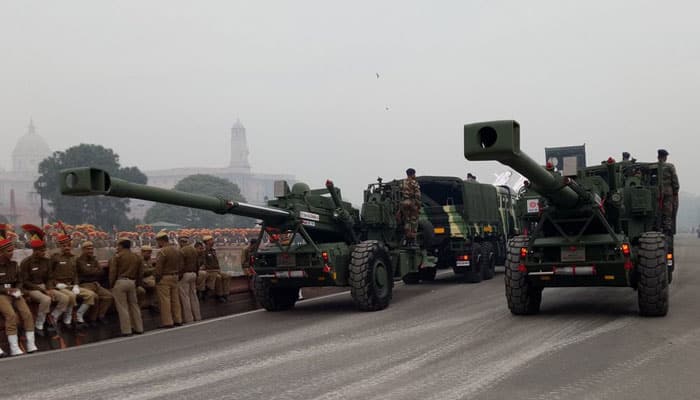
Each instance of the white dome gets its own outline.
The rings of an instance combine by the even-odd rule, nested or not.
[[[51,155],[51,151],[45,140],[35,132],[33,121],[31,120],[27,133],[20,138],[15,147],[12,153],[13,165],[13,170],[19,172],[25,172],[38,173],[38,164],[46,158]]]

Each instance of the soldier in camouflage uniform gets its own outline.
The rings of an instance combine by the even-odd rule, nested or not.
[[[402,193],[402,200],[400,204],[400,211],[404,225],[405,238],[407,246],[416,246],[416,236],[417,234],[418,220],[421,204],[421,197],[420,186],[417,181],[415,175],[415,170],[409,167],[406,171],[407,178],[402,183],[401,187]]]
[[[658,161],[661,171],[662,186],[661,201],[661,228],[663,233],[670,236],[675,234],[675,219],[678,208],[678,202],[679,182],[674,165],[667,162],[668,152],[663,149],[658,149]]]

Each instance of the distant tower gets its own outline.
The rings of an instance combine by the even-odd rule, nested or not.
[[[249,153],[246,136],[246,130],[238,118],[236,122],[231,129],[231,144],[230,163],[229,167],[244,173],[250,173],[250,165],[248,159]]]

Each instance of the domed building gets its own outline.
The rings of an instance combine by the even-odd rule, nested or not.
[[[39,211],[40,207],[40,199],[34,188],[34,183],[38,177],[38,166],[41,161],[51,155],[51,150],[46,142],[36,131],[33,121],[31,119],[26,133],[20,137],[12,152],[11,170],[0,172],[0,214],[8,219],[10,223],[17,224],[27,223],[40,224],[40,219]]]

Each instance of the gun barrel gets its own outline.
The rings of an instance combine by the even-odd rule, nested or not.
[[[60,181],[61,193],[65,195],[78,196],[103,195],[107,196],[139,199],[180,206],[211,211],[220,214],[231,214],[271,221],[277,221],[290,218],[292,213],[276,208],[259,206],[245,203],[222,199],[217,197],[189,193],[132,183],[117,178],[113,178],[103,170],[94,168],[84,167],[61,170],[60,175]]]
[[[520,150],[520,128],[518,122],[511,120],[504,120],[470,124],[464,125],[464,156],[469,160],[475,161],[494,160],[510,167],[524,176],[533,184],[533,188],[556,204],[566,207],[573,207],[580,203],[581,199],[578,193],[568,186],[561,177],[552,174]]]

